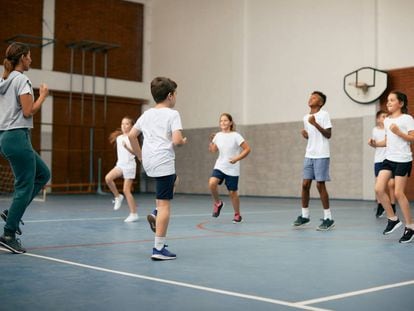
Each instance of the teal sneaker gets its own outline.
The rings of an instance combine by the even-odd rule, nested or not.
[[[300,226],[304,225],[308,223],[310,223],[310,218],[306,218],[301,216],[297,216],[299,217],[294,221],[293,226]]]
[[[324,219],[321,224],[317,228],[318,231],[327,231],[334,227],[334,220],[328,219]]]

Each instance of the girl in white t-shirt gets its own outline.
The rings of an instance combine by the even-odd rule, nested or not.
[[[117,151],[117,162],[115,167],[106,175],[105,180],[107,184],[114,196],[114,210],[118,210],[121,206],[124,196],[120,194],[114,181],[115,179],[124,177],[123,192],[127,200],[130,212],[129,216],[123,221],[128,222],[136,222],[139,218],[137,213],[137,209],[135,201],[131,191],[136,174],[136,165],[135,156],[131,147],[128,135],[134,123],[133,119],[129,117],[123,117],[121,124],[121,129],[116,130],[109,135],[109,140],[112,144],[116,143]]]
[[[380,142],[372,141],[373,147],[386,147],[386,157],[378,176],[375,188],[377,196],[385,209],[388,217],[388,224],[383,234],[390,234],[403,224],[394,212],[391,206],[390,200],[386,192],[387,185],[390,178],[395,177],[395,196],[400,206],[406,223],[404,233],[398,242],[405,243],[413,241],[414,237],[414,225],[412,220],[409,202],[405,194],[405,190],[408,178],[410,175],[412,167],[412,160],[411,143],[414,142],[414,120],[412,116],[408,114],[407,104],[408,102],[407,97],[404,93],[393,91],[388,95],[387,104],[389,115],[384,121],[385,135],[385,140]]]
[[[368,143],[372,147],[372,140],[377,141],[383,141],[385,138],[384,120],[387,116],[387,112],[383,111],[384,110],[379,110],[376,114],[376,125],[372,131],[372,136]],[[386,147],[375,147],[374,164],[374,169],[375,179],[377,179],[380,169],[381,171],[383,161],[385,160],[386,151]],[[388,183],[388,193],[390,197],[392,208],[395,214],[396,209],[395,205],[394,186],[394,180],[395,179],[391,178]],[[381,203],[377,197],[377,204],[376,217],[379,218],[381,217],[386,213]]]
[[[220,127],[221,131],[211,135],[210,140],[209,151],[214,153],[219,151],[219,156],[215,164],[212,175],[209,180],[209,187],[214,201],[213,204],[213,217],[218,217],[224,204],[219,198],[218,187],[224,180],[229,193],[235,213],[233,220],[233,223],[239,223],[243,220],[240,214],[240,202],[238,192],[238,180],[240,173],[240,165],[239,161],[246,157],[250,152],[250,148],[248,144],[240,134],[236,132],[232,116],[226,112],[220,115]]]

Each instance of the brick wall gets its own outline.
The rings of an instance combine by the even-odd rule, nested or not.
[[[43,0],[32,0],[30,1],[2,1],[1,9],[0,28],[0,46],[1,64],[3,64],[4,54],[8,44],[4,41],[19,34],[25,34],[40,37],[42,36],[42,22]],[[31,50],[32,64],[32,68],[40,68],[41,64],[41,52],[39,47],[32,47]],[[28,40],[32,43],[36,41]],[[23,41],[20,39],[16,41]]]
[[[70,49],[66,47],[70,43],[85,40],[104,42],[119,45],[119,48],[109,51],[108,77],[136,81],[142,81],[143,45],[143,16],[144,6],[141,4],[118,0],[96,0],[92,1],[76,0],[56,0],[55,11],[55,34],[57,41],[54,48],[54,71],[70,72]],[[96,75],[103,76],[104,61],[102,53],[97,53],[96,58]],[[86,75],[92,75],[92,54],[89,50],[85,55],[85,71]],[[74,72],[81,73],[82,69],[81,53],[79,50],[75,55]]]

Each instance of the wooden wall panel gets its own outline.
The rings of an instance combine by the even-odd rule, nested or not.
[[[104,185],[104,177],[107,172],[114,167],[116,160],[116,149],[108,141],[109,134],[117,128],[120,128],[122,118],[127,115],[137,119],[141,113],[141,109],[142,101],[135,99],[108,97],[107,102],[107,117],[104,121],[104,100],[102,96],[95,96],[95,123],[93,123],[92,106],[92,99],[91,95],[84,95],[83,111],[82,113],[81,94],[73,94],[72,99],[72,105],[69,104],[69,94],[61,92],[54,92],[54,99],[52,165],[53,184],[61,184],[68,183],[73,184],[89,182],[90,160],[90,150],[91,136],[93,139],[93,168],[94,182],[98,181],[98,159],[100,158],[102,162],[102,175],[101,181]],[[139,176],[139,169],[136,174]]]
[[[43,0],[32,0],[30,1],[2,1],[1,9],[0,28],[0,46],[1,64],[3,64],[4,53],[8,45],[9,44],[4,41],[18,34],[25,34],[40,37],[42,36],[42,24]],[[41,68],[41,49],[38,47],[31,47],[32,68]],[[19,39],[18,41],[35,43],[39,42],[27,39]]]
[[[55,9],[55,35],[58,41],[55,45],[54,71],[70,72],[70,49],[66,46],[70,43],[85,40],[104,42],[120,45],[120,47],[110,51],[108,55],[108,77],[136,81],[142,81],[143,46],[143,15],[144,5],[120,0],[96,0],[92,1],[76,0],[56,0]],[[96,75],[103,76],[104,61],[102,53],[96,53]],[[82,73],[82,54],[79,49],[75,54],[74,63],[74,72]],[[92,52],[88,51],[85,54],[85,73],[92,76]]]

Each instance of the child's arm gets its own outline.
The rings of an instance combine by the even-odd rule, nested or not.
[[[233,164],[243,159],[244,158],[250,153],[251,149],[247,142],[245,141],[239,146],[243,149],[241,153],[237,156],[231,159],[230,160],[229,162]]]
[[[378,142],[373,139],[369,139],[368,144],[369,145],[374,148],[381,147],[386,147],[386,138],[382,141],[380,141]]]
[[[174,145],[179,146],[177,145],[182,145],[187,143],[187,138],[185,137],[183,137],[182,132],[181,130],[177,130],[172,133],[172,141]]]
[[[389,128],[393,133],[405,140],[409,142],[414,142],[414,131],[410,131],[406,134],[402,132],[396,124],[391,124]]]
[[[317,123],[314,115],[311,115],[308,120],[309,123],[317,128],[320,133],[326,138],[331,138],[331,128],[324,129]]]
[[[213,153],[217,152],[218,151],[218,147],[217,146],[213,141],[214,137],[215,137],[216,133],[212,133],[211,135],[210,133],[209,140],[210,140],[209,147],[209,151]]]
[[[140,146],[137,138],[139,134],[139,132],[134,126],[130,131],[128,135],[128,138],[131,144],[132,149],[133,153],[137,157],[139,161],[142,161],[142,154]]]
[[[307,139],[308,139],[308,132],[304,129],[302,129],[301,133],[304,138]]]

